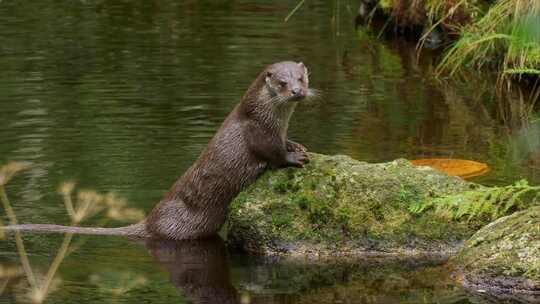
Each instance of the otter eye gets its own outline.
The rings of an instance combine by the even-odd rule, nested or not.
[[[303,83],[303,78],[299,78],[298,81],[301,83]]]
[[[287,82],[283,81],[279,81],[279,85],[282,87],[285,87],[287,84]]]

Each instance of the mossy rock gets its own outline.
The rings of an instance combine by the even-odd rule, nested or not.
[[[463,247],[455,257],[450,260],[450,264],[457,267],[461,281],[466,287],[476,290],[484,290],[499,293],[531,293],[540,296],[540,206],[535,206],[523,211],[517,212],[509,216],[503,217],[484,227],[474,234],[470,239],[466,241]]]
[[[350,256],[364,255],[368,253],[385,254],[445,254],[456,251],[456,246],[476,232],[467,222],[454,220],[441,216],[437,216],[431,210],[417,214],[410,212],[410,208],[424,201],[479,188],[479,186],[455,177],[451,177],[426,167],[414,167],[406,160],[398,160],[386,163],[373,164],[357,161],[346,156],[328,156],[310,153],[311,162],[303,168],[289,168],[269,171],[239,195],[231,204],[227,229],[228,244],[251,253],[267,255],[283,254],[315,257]]]

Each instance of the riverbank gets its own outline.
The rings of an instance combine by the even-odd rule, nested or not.
[[[500,85],[505,80],[515,80],[535,88],[540,75],[540,2],[515,0],[488,1],[478,0],[463,0],[459,1],[441,0],[432,1],[384,0],[360,0],[357,23],[373,27],[380,33],[385,32],[403,35],[416,40],[420,46],[445,49],[444,55],[435,71],[440,75],[454,75],[469,69],[483,69],[497,71]]]

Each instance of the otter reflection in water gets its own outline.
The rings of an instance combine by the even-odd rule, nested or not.
[[[180,289],[185,296],[194,303],[208,304],[213,303],[234,304],[239,303],[236,290],[232,285],[230,281],[229,266],[226,256],[226,250],[223,240],[218,236],[206,239],[179,241],[171,241],[150,239],[146,242],[146,246],[151,254],[170,274],[170,279],[174,286]]]

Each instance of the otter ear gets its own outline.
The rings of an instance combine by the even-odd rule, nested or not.
[[[270,83],[270,80],[273,74],[271,72],[267,72],[266,74],[265,81],[266,83]]]
[[[305,70],[304,71],[304,72],[307,77],[308,73],[307,67],[302,63],[304,62],[299,62],[297,65]]]

